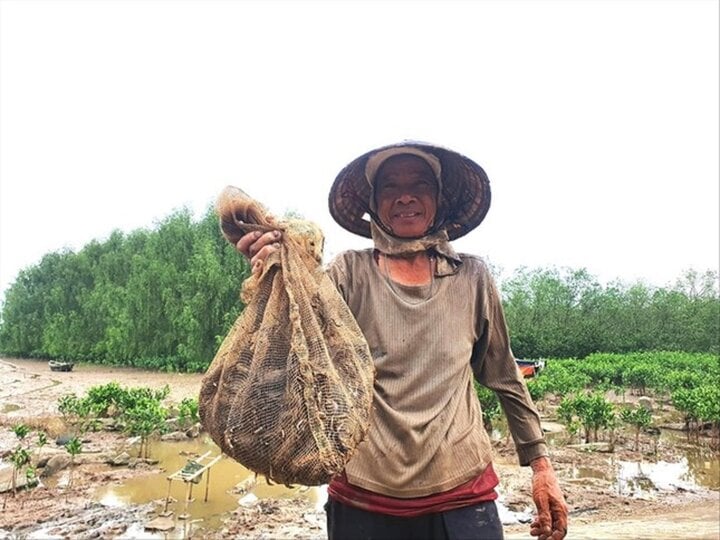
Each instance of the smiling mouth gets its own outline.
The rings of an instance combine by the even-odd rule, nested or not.
[[[405,219],[417,217],[421,215],[420,212],[401,212],[394,215],[395,218]]]

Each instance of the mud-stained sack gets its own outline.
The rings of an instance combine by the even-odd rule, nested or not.
[[[283,230],[279,250],[267,258],[261,272],[247,279],[241,290],[246,307],[224,340],[203,379],[199,400],[199,412],[203,426],[224,452],[248,468],[278,483],[312,485],[322,484],[341,471],[368,429],[370,415],[374,369],[368,346],[350,310],[321,266],[323,237],[318,226],[303,220],[277,221],[258,203],[237,188],[229,187],[221,193],[216,206],[223,235],[234,245],[245,233],[256,230]]]

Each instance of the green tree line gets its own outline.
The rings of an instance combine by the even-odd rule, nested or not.
[[[126,365],[173,371],[200,371],[206,369],[219,343],[243,308],[239,298],[240,285],[249,273],[248,264],[220,234],[216,214],[210,209],[200,221],[194,221],[188,209],[174,212],[151,230],[141,229],[126,235],[115,230],[105,241],[93,241],[77,252],[66,250],[45,255],[38,264],[24,269],[6,292],[0,318],[0,351],[8,355]]]
[[[688,269],[672,286],[661,288],[638,282],[624,285],[620,280],[603,287],[586,269],[520,269],[502,284],[503,303],[515,354],[521,358],[553,357],[558,358],[583,358],[595,352],[616,353],[657,350],[714,353],[720,352],[720,296],[718,292],[718,273],[714,271],[700,272]]]
[[[195,222],[188,209],[176,211],[154,227],[125,234],[116,230],[104,241],[93,241],[77,252],[66,250],[45,255],[39,263],[22,270],[7,291],[0,312],[0,352],[6,355],[69,360],[133,366],[174,371],[202,371],[207,368],[219,344],[242,309],[238,294],[243,280],[249,275],[248,263],[222,238],[213,209]],[[717,287],[717,273],[689,271],[672,287],[658,288],[641,283],[600,285],[586,270],[518,269],[510,278],[500,283],[514,351],[518,357],[583,357],[594,352],[619,353],[648,350],[716,353],[720,352],[720,299]]]

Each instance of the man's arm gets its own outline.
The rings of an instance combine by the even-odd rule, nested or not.
[[[547,447],[540,424],[539,415],[531,399],[525,383],[517,368],[510,346],[509,337],[499,293],[490,275],[488,271],[481,277],[484,281],[484,331],[474,351],[472,364],[477,380],[496,392],[508,421],[508,425],[514,439],[521,465],[530,465],[533,471],[532,486],[533,497],[537,510],[537,515],[531,525],[531,535],[536,536],[541,540],[560,540],[565,538],[567,530],[567,506],[549,458]]]
[[[480,307],[478,315],[478,340],[474,346],[471,364],[476,380],[496,393],[508,422],[508,426],[514,440],[520,464],[526,466],[536,458],[548,455],[547,445],[541,428],[539,415],[531,399],[525,383],[518,369],[511,349],[507,326],[505,320],[500,295],[486,267],[482,266],[479,270],[478,279],[482,285],[478,300]]]
[[[531,525],[530,535],[539,537],[539,540],[562,540],[567,534],[568,511],[566,503],[550,461],[547,457],[539,457],[532,461],[530,465],[533,471],[532,486],[533,497],[538,513]]]

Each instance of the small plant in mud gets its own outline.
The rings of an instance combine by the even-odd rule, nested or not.
[[[125,388],[114,382],[89,388],[86,397],[78,398],[74,393],[63,396],[58,403],[58,409],[69,422],[83,432],[89,429],[96,429],[101,425],[100,417],[117,416],[124,430],[131,435],[140,437],[139,457],[147,458],[149,454],[149,441],[152,436],[164,430],[168,411],[162,405],[162,401],[166,399],[170,392],[168,384],[159,390],[146,387],[137,387]],[[197,399],[185,398],[181,404],[180,412],[184,419],[195,422],[199,420]]]
[[[159,400],[147,396],[137,400],[132,408],[128,409],[123,412],[122,419],[125,424],[125,429],[131,436],[140,436],[140,445],[138,457],[145,458],[149,458],[149,441],[152,435],[163,432],[165,425],[165,420],[167,416],[167,410],[161,404]]]
[[[25,479],[25,489],[29,489],[37,483],[36,470],[31,464],[31,445],[25,441],[32,430],[26,425],[21,423],[15,425],[10,428],[18,440],[18,444],[14,450],[7,456],[12,465],[11,488],[13,496],[17,496],[18,482],[19,475],[24,475]],[[47,438],[44,432],[38,432],[38,449],[47,443]],[[3,510],[7,501],[7,496],[3,503]]]
[[[148,400],[152,401],[161,402],[166,399],[170,392],[169,386],[165,385],[164,387],[158,390],[147,387],[137,387],[127,388],[122,395],[118,404],[119,409],[121,413],[128,410],[136,408],[140,405]]]
[[[639,439],[641,430],[652,425],[652,417],[649,411],[643,407],[639,406],[635,408],[627,407],[621,411],[620,417],[623,422],[632,426],[635,431],[635,451],[639,451]]]
[[[38,483],[37,471],[35,467],[28,465],[25,470],[25,489],[28,490],[34,486]],[[21,508],[25,507],[24,506],[25,500],[23,499],[21,503]]]
[[[559,410],[558,412],[560,420],[565,423],[567,431],[569,435],[568,443],[574,443],[577,439],[577,442],[582,442],[582,425],[579,420],[570,416],[570,418],[563,416],[562,411]]]
[[[160,389],[154,389],[146,387],[133,387],[129,388],[121,387],[116,381],[107,384],[91,387],[88,391],[86,396],[81,398],[74,394],[68,394],[60,398],[58,402],[58,409],[67,423],[76,427],[82,433],[89,430],[95,431],[103,425],[99,418],[118,417],[124,420],[130,417],[138,416],[136,412],[128,413],[144,406],[151,401],[159,403],[169,395],[171,389],[166,385]]]
[[[125,411],[136,407],[139,402],[147,398],[158,401],[164,400],[170,394],[170,387],[167,385],[160,389],[154,389],[147,387],[132,387],[128,388],[120,386],[117,382],[106,383],[108,384],[91,387],[88,391],[87,395],[84,399],[88,402],[89,406],[97,416],[102,417],[121,415]]]
[[[73,423],[73,417],[77,415],[78,403],[78,398],[76,394],[67,394],[60,397],[58,401],[58,410],[62,415],[64,420],[68,423]]]
[[[191,426],[198,422],[199,422],[199,406],[197,398],[184,398],[179,405],[178,421],[180,426],[184,428]]]
[[[70,454],[71,458],[70,463],[70,472],[68,484],[68,487],[71,487],[73,483],[74,468],[75,462],[75,456],[79,454],[82,450],[82,442],[76,437],[72,437],[65,445],[66,451]]]
[[[76,426],[80,432],[84,432],[91,428],[96,422],[96,409],[93,409],[91,401],[85,398],[80,398],[75,394],[68,394],[61,397],[58,401],[58,409],[63,417],[63,421],[72,426]]]
[[[717,378],[709,383],[692,389],[679,389],[673,392],[671,398],[674,405],[678,410],[684,413],[686,425],[688,429],[687,434],[689,440],[699,442],[700,433],[706,423],[711,426],[711,439],[710,446],[716,450],[720,449],[720,387]]]
[[[584,433],[584,439],[586,443],[599,440],[598,436],[599,430],[612,430],[615,426],[616,417],[613,404],[608,401],[600,394],[592,394],[581,393],[563,398],[558,409],[558,415],[567,425],[577,421],[582,426]]]
[[[24,439],[26,438],[30,431],[29,427],[21,423],[12,426],[11,430],[15,434],[19,441],[18,445],[10,455],[10,461],[13,465],[13,468],[11,482],[13,496],[16,496],[17,492],[17,478],[18,474],[30,461],[30,455],[27,449],[24,445]]]
[[[91,409],[100,417],[105,417],[109,416],[113,409],[118,407],[125,397],[127,391],[120,386],[117,382],[113,382],[103,385],[95,386],[90,388],[87,392],[86,400],[87,400]]]
[[[22,470],[30,461],[30,454],[24,447],[18,446],[10,455],[10,460],[13,465],[12,486],[13,495],[16,496],[17,492],[17,478],[18,472]]]
[[[47,435],[44,431],[39,431],[37,434],[37,455],[39,459],[39,457],[43,447],[48,444],[48,440]]]
[[[29,433],[31,429],[23,423],[14,425],[11,429],[18,439],[22,442]]]

